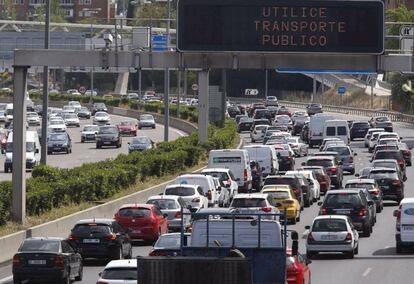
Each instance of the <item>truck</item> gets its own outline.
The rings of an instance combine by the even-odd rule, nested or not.
[[[262,219],[264,216],[268,217],[269,213],[259,213],[246,215],[230,211],[226,213],[181,213],[185,214],[191,214],[193,221],[190,242],[184,243],[184,231],[181,232],[181,252],[179,257],[137,257],[137,266],[138,284],[188,284],[192,283],[203,284],[286,284],[287,227],[285,222],[282,226],[279,221]],[[292,254],[296,256],[298,249],[298,233],[293,230],[291,234],[292,244]],[[284,216],[284,213],[272,214],[279,217]]]

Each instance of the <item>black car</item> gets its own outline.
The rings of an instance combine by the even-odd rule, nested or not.
[[[132,257],[132,248],[131,239],[125,229],[117,222],[113,219],[101,219],[95,218],[93,219],[87,219],[78,221],[72,230],[68,239],[72,246],[78,248],[83,258],[107,258],[115,260]]]
[[[164,234],[160,236],[154,245],[149,254],[149,256],[181,256],[181,233],[167,233],[169,234]],[[191,233],[184,233],[184,247],[190,244]]]
[[[141,136],[139,137],[133,137],[131,141],[132,142],[128,142],[128,153],[130,153],[136,151],[143,151],[149,149],[151,149],[155,147],[155,144],[149,137],[145,136]]]
[[[368,201],[365,194],[359,190],[347,190],[340,190],[328,191],[325,197],[323,202],[319,202],[318,205],[321,205],[319,215],[346,215],[350,217],[355,228],[358,230],[363,232],[363,236],[369,237],[372,232],[373,217],[370,210],[369,206],[374,206],[374,202],[372,200]]]
[[[92,107],[92,115],[95,115],[96,112],[101,111],[107,112],[108,110],[105,104],[103,103],[94,103]]]
[[[13,283],[24,283],[26,280],[30,282],[35,281],[42,283],[48,282],[55,283],[70,283],[73,278],[76,281],[81,281],[83,277],[83,267],[82,258],[77,249],[70,244],[66,239],[60,238],[50,238],[38,237],[36,238],[29,238],[23,241],[17,252],[13,258]]]
[[[279,167],[279,171],[282,172],[292,170],[294,169],[294,158],[291,153],[287,150],[277,150],[277,156]]]
[[[341,162],[338,162],[337,158],[333,156],[317,156],[313,157],[309,157],[306,162],[302,163],[302,166],[320,166],[324,167],[329,176],[331,180],[331,185],[333,185],[338,189],[342,187],[343,175],[343,170],[341,166]]]
[[[373,156],[372,161],[377,160],[388,159],[392,159],[397,161],[403,174],[405,175],[406,171],[406,163],[403,155],[401,151],[399,150],[379,150],[381,151],[377,151]]]
[[[239,133],[243,131],[250,131],[252,127],[253,123],[253,119],[248,117],[242,117],[239,122],[237,128],[237,130]]]
[[[267,176],[264,181],[264,186],[269,185],[289,185],[292,189],[295,195],[295,197],[299,202],[302,210],[304,207],[304,192],[303,194],[301,183],[297,177],[293,176],[277,175],[273,175],[275,176]]]
[[[309,116],[313,115],[317,113],[321,113],[323,112],[322,109],[322,105],[317,103],[313,103],[306,106],[307,115],[308,114]]]
[[[90,110],[86,107],[81,107],[81,108],[77,113],[78,117],[81,118],[89,119],[91,118],[91,114]]]
[[[229,117],[234,118],[237,116],[235,115],[239,115],[241,114],[240,109],[236,106],[230,106],[227,108],[227,112],[229,116]]]
[[[254,114],[253,117],[255,119],[267,119],[270,123],[272,120],[272,116],[271,112],[267,109],[257,109]]]
[[[292,135],[296,135],[301,134],[302,131],[306,123],[306,122],[310,121],[306,118],[308,117],[299,117],[297,118],[296,118],[293,124],[292,131]]]
[[[393,200],[399,203],[404,197],[404,184],[401,180],[396,169],[388,168],[372,168],[367,178],[376,180],[383,195],[383,200]]]
[[[370,128],[370,124],[368,122],[358,121],[354,121],[351,126],[350,129],[350,138],[352,142],[355,138],[364,138],[367,133],[369,128]]]
[[[68,133],[66,132],[53,132],[49,134],[48,133],[47,142],[47,154],[51,154],[55,152],[64,152],[67,154],[72,153],[72,146],[71,139]]]
[[[107,126],[100,126],[98,132],[96,136],[96,148],[99,149],[103,147],[101,146],[115,146],[119,149],[122,145],[122,138],[120,134],[120,132],[117,126],[109,125]]]
[[[250,161],[250,165],[252,176],[252,187],[256,192],[260,192],[261,188],[262,188],[263,180],[262,169],[258,161]]]
[[[300,137],[303,142],[304,140],[304,143],[308,143],[309,141],[309,122],[305,122],[304,126],[303,126],[301,131],[300,133]]]

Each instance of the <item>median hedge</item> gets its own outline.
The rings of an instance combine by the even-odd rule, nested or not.
[[[227,148],[234,144],[238,136],[234,122],[228,120],[222,129],[210,125],[208,142],[199,145],[197,133],[169,142],[158,143],[157,148],[140,152],[134,152],[130,154],[120,154],[117,158],[93,163],[89,163],[70,169],[64,169],[43,165],[36,166],[33,170],[32,177],[27,180],[27,215],[37,215],[62,206],[84,202],[96,202],[110,197],[129,186],[133,186],[138,181],[144,181],[151,177],[159,177],[170,174],[177,174],[197,164],[206,157],[210,149]],[[0,182],[0,225],[10,221],[12,182]]]

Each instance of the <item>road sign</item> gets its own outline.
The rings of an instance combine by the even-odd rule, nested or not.
[[[152,35],[152,39],[151,37],[152,43],[152,50],[155,51],[166,51],[167,49],[167,36],[165,35]]]
[[[192,88],[193,91],[197,91],[198,89],[198,85],[196,84],[192,84],[191,88]]]
[[[346,90],[347,89],[343,86],[339,86],[341,87],[338,87],[338,93],[341,97],[342,96],[345,94]]]
[[[79,92],[82,94],[85,94],[86,92],[86,87],[82,86],[79,88]]]
[[[245,89],[245,95],[248,96],[257,96],[259,92],[257,89]]]
[[[384,49],[384,5],[382,1],[358,0],[354,1],[342,0],[308,0],[258,0],[254,1],[248,0],[180,0],[178,5],[178,27],[177,31],[178,47],[180,51],[220,52],[287,52],[310,53],[340,53],[381,54]]]

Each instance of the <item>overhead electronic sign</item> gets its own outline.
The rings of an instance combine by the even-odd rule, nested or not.
[[[382,54],[384,49],[384,6],[382,1],[304,0],[277,1],[268,0],[179,0],[178,9],[177,46],[180,51],[209,52],[245,52],[316,53],[339,53]]]

